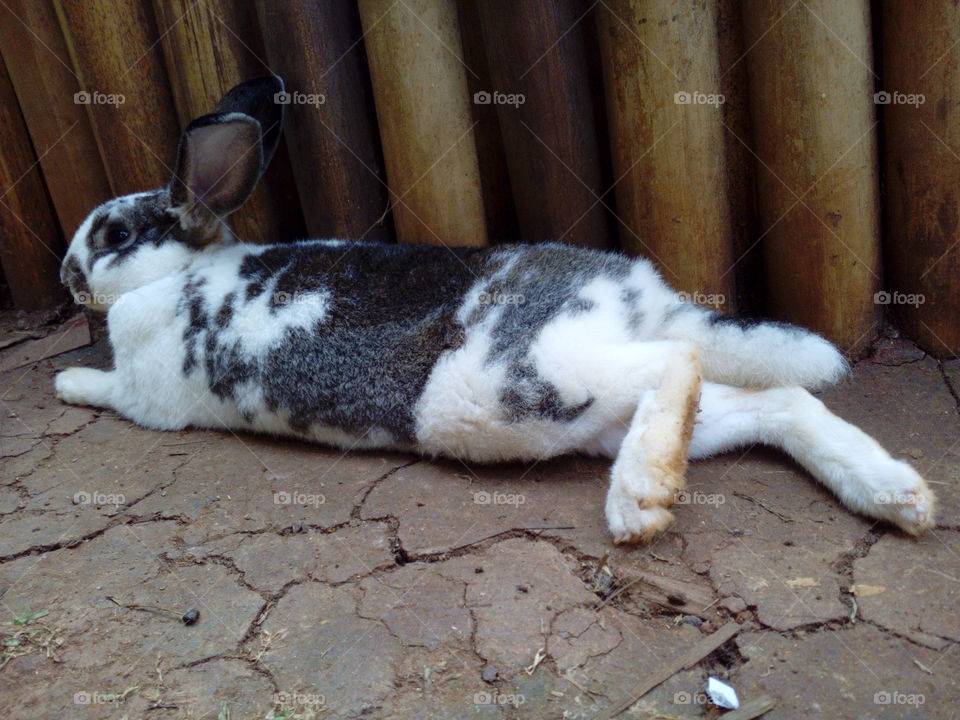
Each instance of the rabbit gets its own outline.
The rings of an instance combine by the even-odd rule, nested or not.
[[[283,81],[274,75],[244,82],[225,94],[213,113],[192,120],[180,138],[175,173],[166,187],[112,199],[93,210],[76,231],[62,263],[61,278],[80,302],[106,312],[115,370],[68,368],[55,376],[56,394],[65,402],[111,409],[144,427],[157,429],[216,428],[289,436],[341,448],[391,449],[476,462],[535,461],[570,453],[600,456],[612,461],[604,513],[614,544],[648,541],[672,523],[671,507],[682,490],[688,461],[758,442],[782,448],[853,511],[892,523],[911,535],[933,527],[935,496],[909,464],[894,459],[869,436],[831,413],[810,391],[834,383],[848,371],[845,359],[832,344],[812,332],[789,324],[733,318],[697,305],[670,288],[647,259],[553,243],[461,248],[324,239],[275,244],[245,244],[235,239],[224,219],[247,199],[277,147],[283,118]]]

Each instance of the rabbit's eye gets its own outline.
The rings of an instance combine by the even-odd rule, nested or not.
[[[105,241],[108,246],[117,246],[122,244],[128,240],[130,236],[130,232],[125,228],[121,226],[111,226],[106,232],[105,237]]]

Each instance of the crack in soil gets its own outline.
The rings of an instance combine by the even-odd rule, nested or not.
[[[866,557],[872,547],[888,532],[886,528],[882,527],[871,527],[866,534],[856,541],[850,550],[840,555],[838,559],[831,564],[831,568],[835,571],[838,577],[839,593],[839,601],[850,610],[850,614],[844,624],[853,624],[858,620],[859,612],[855,596],[851,589],[854,583],[854,560]]]
[[[960,413],[960,391],[954,387],[949,376],[946,371],[945,362],[943,361],[938,361],[937,363],[940,374],[943,379],[946,386],[947,390],[953,398],[957,406],[958,413]]]

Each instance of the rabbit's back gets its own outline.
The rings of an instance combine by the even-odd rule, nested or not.
[[[499,413],[508,421],[572,422],[590,405],[588,399],[571,403],[550,381],[531,350],[544,329],[566,318],[583,318],[612,309],[599,307],[607,296],[615,304],[619,333],[636,334],[644,322],[635,275],[638,263],[621,256],[556,245],[512,246],[489,249],[451,249],[440,247],[307,240],[300,243],[262,247],[238,246],[227,249],[184,272],[176,311],[183,345],[181,372],[195,386],[212,394],[218,402],[234,408],[241,423],[251,428],[368,445],[414,447],[417,443],[417,406],[441,357],[469,355],[484,368],[471,382],[491,382]],[[607,289],[597,297],[590,296],[590,287]]]

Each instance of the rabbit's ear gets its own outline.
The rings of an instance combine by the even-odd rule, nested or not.
[[[216,113],[200,117],[190,123],[180,140],[175,174],[170,186],[171,204],[180,214],[185,228],[217,225],[220,219],[239,208],[252,192],[264,166],[260,124],[254,118],[242,113],[230,113]]]
[[[273,75],[253,79],[239,84],[226,93],[217,105],[215,113],[242,113],[255,119],[260,124],[262,133],[263,165],[261,172],[266,169],[278,145],[282,129],[285,100],[285,86],[281,77]]]

